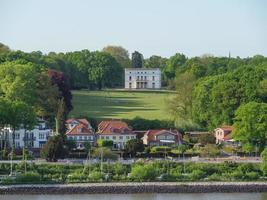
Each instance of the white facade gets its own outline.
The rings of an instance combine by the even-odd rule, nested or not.
[[[125,135],[121,134],[105,134],[107,135],[101,134],[99,137],[99,139],[108,140],[112,140],[113,142],[113,148],[116,149],[125,149],[125,144],[126,146],[127,141],[134,139],[136,139],[136,134],[129,134]]]
[[[161,87],[161,72],[159,68],[126,68],[125,71],[125,88],[128,89],[160,89]]]
[[[49,136],[52,135],[52,129],[48,129],[45,122],[44,121],[40,121],[34,128],[33,130],[26,130],[22,128],[15,130],[15,144],[14,149],[26,147],[29,148],[42,148],[42,147],[47,141]],[[13,131],[10,127],[5,127],[5,128],[1,130],[1,137],[6,143],[7,147],[12,147],[13,139],[12,135]]]

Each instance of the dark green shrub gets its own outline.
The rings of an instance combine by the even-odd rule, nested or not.
[[[40,176],[38,173],[34,172],[26,172],[28,173],[18,175],[16,179],[16,182],[21,183],[39,183],[41,181]]]

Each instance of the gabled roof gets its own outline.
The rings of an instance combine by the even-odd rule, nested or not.
[[[223,130],[225,134],[228,134],[232,132],[233,130],[233,126],[226,125],[222,125],[222,126],[214,130],[221,129]]]
[[[68,131],[67,131],[66,135],[93,135],[94,133],[92,129],[87,128],[87,126],[82,123],[79,124]]]
[[[102,121],[98,126],[98,134],[134,134],[131,128],[128,127],[127,123],[124,122],[120,120],[110,120],[106,121]]]
[[[162,129],[164,130],[148,130],[144,135],[144,137],[147,137],[147,140],[150,141],[156,141],[156,136],[163,134],[167,134],[165,133],[175,135],[175,139],[178,140],[182,140],[182,136],[181,133],[180,133],[176,130],[166,130]]]
[[[69,124],[75,122],[78,124],[81,123],[88,127],[90,124],[87,119],[83,118],[81,119],[71,118],[66,120],[66,124]]]

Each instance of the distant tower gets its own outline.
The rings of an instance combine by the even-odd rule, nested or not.
[[[229,56],[228,54],[229,60],[231,58],[231,54],[229,50]]]

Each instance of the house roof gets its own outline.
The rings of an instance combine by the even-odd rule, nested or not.
[[[148,130],[145,134],[144,136],[146,136],[148,141],[156,141],[156,136],[159,135],[167,133],[170,134],[174,135],[177,137],[174,139],[181,140],[182,138],[181,132],[180,134],[177,130],[166,130],[162,129],[164,130]]]
[[[76,122],[81,123],[87,126],[91,125],[90,124],[87,119],[83,118],[81,119],[71,118],[66,120],[66,124],[67,124],[71,123],[75,121]]]
[[[227,135],[225,134],[230,134],[233,130],[234,128],[232,126],[226,125],[222,125],[222,126],[215,129],[215,131],[219,129],[223,130],[224,134]]]
[[[107,121],[102,121],[98,126],[98,134],[134,134],[131,128],[128,127],[127,123],[124,122],[120,120],[111,120]]]
[[[85,124],[81,123],[77,125],[68,131],[67,131],[66,135],[93,135],[94,133],[92,129],[87,128],[87,126]]]

